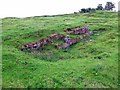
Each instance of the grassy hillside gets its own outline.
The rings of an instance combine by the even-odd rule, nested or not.
[[[117,12],[99,11],[95,12],[97,13],[85,14],[71,14],[67,15],[49,16],[41,16],[22,18],[6,18],[2,19],[2,56],[2,67],[3,67],[2,71],[3,79],[2,84],[4,88],[32,88],[70,88],[68,87],[75,88],[113,88],[117,87],[118,81],[118,31],[117,33],[118,27],[118,23]],[[92,35],[89,39],[91,39],[91,42],[86,42],[82,41],[66,49],[57,49],[52,45],[48,45],[42,52],[32,53],[24,52],[20,50],[21,45],[30,42],[36,41],[40,39],[50,35],[53,33],[67,34],[62,31],[67,28],[72,28],[78,26],[85,26],[89,25],[91,30],[98,30],[97,34]],[[105,30],[100,30],[100,28],[105,28]]]

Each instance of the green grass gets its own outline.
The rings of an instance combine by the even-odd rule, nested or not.
[[[86,14],[71,14],[67,15],[49,16],[48,17],[40,16],[24,18],[3,18],[2,21],[2,68],[2,75],[3,80],[2,83],[2,87],[7,88],[63,88],[70,88],[68,87],[75,88],[116,88],[118,84],[118,28],[118,23],[117,25],[118,20],[116,12],[104,11],[97,11],[96,13]],[[93,41],[87,43],[82,41],[64,50],[55,49],[54,45],[48,45],[43,51],[31,53],[23,52],[19,49],[21,45],[26,43],[36,41],[47,36],[52,35],[50,34],[55,33],[66,34],[62,31],[67,28],[72,28],[78,26],[85,26],[90,25],[90,30],[97,30],[99,35],[94,35],[89,38]],[[98,30],[99,28],[107,28],[103,32]]]

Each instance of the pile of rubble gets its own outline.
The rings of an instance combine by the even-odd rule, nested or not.
[[[67,40],[64,41],[65,43],[57,46],[57,48],[62,49],[66,48],[80,41],[81,40],[82,40],[86,37],[88,37],[92,35],[94,33],[92,31],[88,31],[85,33],[81,33],[84,35],[82,35],[77,38],[70,39],[67,43]],[[77,34],[78,34],[78,33],[77,32]]]
[[[69,34],[73,34],[80,35],[79,37],[75,38],[70,38],[68,35],[66,36],[62,34],[53,34],[47,37],[36,42],[30,43],[29,43],[22,45],[22,49],[20,50],[27,49],[34,50],[43,49],[44,46],[48,44],[52,44],[53,42],[53,40],[58,39],[56,40],[61,40],[65,43],[64,44],[56,45],[54,46],[57,47],[59,49],[63,49],[68,47],[78,42],[86,37],[90,36],[94,33],[91,31],[90,32],[88,27],[79,27],[71,29],[69,28],[63,31]]]
[[[72,28],[74,29],[68,28],[65,30],[63,31],[68,33],[71,34],[83,34],[89,32],[89,27],[79,27],[75,28]]]
[[[58,39],[62,40],[64,37],[64,35],[60,34],[51,34],[53,35],[46,37],[48,38],[44,38],[36,42],[30,43],[29,43],[22,45],[22,50],[25,49],[37,49],[35,50],[39,49],[43,49],[44,46],[53,42],[54,39]]]

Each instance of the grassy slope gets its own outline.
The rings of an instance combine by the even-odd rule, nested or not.
[[[3,25],[3,36],[2,34],[3,42],[3,62],[3,87],[55,87],[67,87],[84,88],[88,87],[91,88],[95,88],[114,87],[112,88],[117,87],[118,80],[118,36],[118,31],[117,33],[118,28],[117,21],[118,23],[117,13],[102,11],[97,11],[96,13],[90,14],[73,14],[60,16],[44,17],[33,17],[18,19],[20,18],[5,18],[2,23]],[[92,41],[93,42],[86,43],[82,41],[75,45],[65,50],[59,50],[55,49],[52,45],[47,47],[43,52],[36,55],[29,53],[25,53],[19,50],[19,46],[22,44],[30,42],[39,40],[39,39],[47,36],[55,32],[64,33],[63,30],[66,28],[78,26],[84,26],[89,24],[91,29],[91,30],[95,30],[99,28],[107,28],[107,30],[102,32],[99,32],[99,36],[94,35],[91,37]]]

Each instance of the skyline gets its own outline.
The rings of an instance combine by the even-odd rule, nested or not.
[[[5,0],[3,1],[2,1],[0,6],[0,10],[2,13],[0,14],[0,18],[9,17],[28,17],[35,16],[50,15],[67,14],[77,12],[82,8],[96,8],[98,4],[103,4],[103,8],[104,7],[107,1],[110,1],[114,3],[116,8],[114,9],[117,10],[118,10],[118,4],[119,0],[101,0],[102,1],[96,0],[88,0],[90,1],[84,0],[85,1],[77,0],[13,0],[7,1],[9,0]]]

